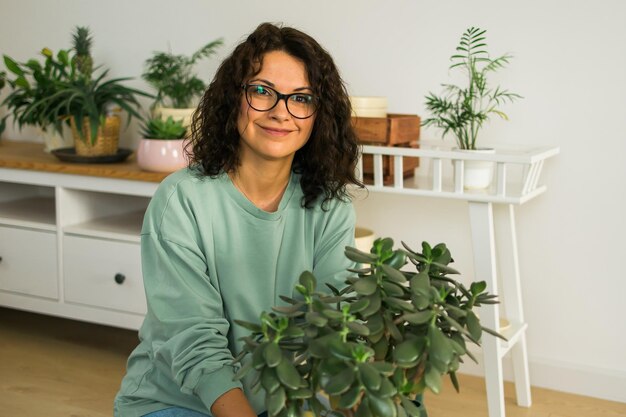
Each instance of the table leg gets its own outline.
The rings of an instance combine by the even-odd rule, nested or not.
[[[485,280],[487,284],[487,288],[490,293],[498,294],[494,225],[493,218],[493,203],[469,202],[469,208],[472,242],[474,257],[475,281]],[[505,417],[503,381],[502,349],[497,338],[486,335],[482,338],[483,358],[488,404],[489,417]],[[481,321],[483,326],[497,330],[499,326],[499,305],[485,305],[481,309]]]

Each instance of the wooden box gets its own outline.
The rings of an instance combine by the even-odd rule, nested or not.
[[[389,185],[393,184],[394,160],[394,156],[382,155],[383,169],[383,185]],[[363,155],[363,182],[367,185],[372,185],[374,181],[373,155],[367,155]],[[403,157],[403,178],[409,178],[414,176],[414,171],[419,165],[419,158],[415,157]],[[396,146],[416,148],[419,146],[415,143],[399,144]]]
[[[420,133],[420,125],[421,121],[418,115],[396,114],[389,114],[384,118],[373,118],[353,117],[352,121],[357,137],[361,143],[366,144],[391,145],[407,144],[418,140]]]

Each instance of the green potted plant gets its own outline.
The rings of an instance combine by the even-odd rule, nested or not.
[[[182,119],[185,126],[189,126],[195,106],[194,100],[206,90],[206,84],[194,74],[193,68],[201,59],[210,57],[215,54],[217,48],[223,44],[223,40],[220,38],[205,45],[190,56],[180,54],[176,55],[170,52],[154,52],[152,57],[145,61],[145,70],[142,76],[156,91],[156,98],[153,106],[155,118],[159,116],[166,118],[170,116],[176,119]]]
[[[7,78],[6,72],[4,76],[11,89],[2,103],[10,113],[3,118],[0,124],[4,124],[9,114],[13,116],[13,121],[20,130],[26,126],[33,126],[39,129],[44,139],[46,151],[68,146],[67,140],[61,129],[62,124],[57,124],[57,119],[43,111],[44,107],[38,104],[59,91],[57,81],[66,81],[74,77],[74,67],[70,64],[70,50],[61,50],[55,55],[49,48],[43,48],[40,53],[44,60],[31,59],[23,64],[4,54],[4,63],[13,78]]]
[[[507,102],[511,102],[522,96],[497,86],[493,87],[488,84],[488,75],[504,67],[512,57],[509,53],[492,59],[487,52],[486,30],[471,27],[464,32],[456,49],[456,53],[451,56],[451,69],[461,70],[464,74],[466,81],[465,85],[443,84],[444,92],[441,96],[430,92],[426,98],[426,109],[432,114],[422,122],[423,126],[433,126],[442,129],[442,138],[449,133],[453,135],[460,150],[487,153],[493,153],[494,149],[478,148],[477,143],[479,131],[493,114],[507,120],[507,116],[499,107]],[[477,161],[478,165],[466,166],[466,188],[485,188],[489,186],[493,173],[493,163]],[[482,176],[476,171],[482,171],[481,167],[487,169]],[[471,182],[476,175],[476,183]]]
[[[128,112],[128,124],[134,116],[141,119],[139,112],[140,104],[136,96],[153,97],[149,94],[123,84],[132,78],[107,79],[108,70],[100,70],[98,74],[93,72],[93,61],[90,54],[91,40],[88,29],[78,27],[74,36],[74,49],[75,55],[72,59],[72,65],[75,69],[73,76],[66,79],[59,79],[54,82],[56,93],[35,102],[34,106],[42,112],[43,117],[56,121],[57,127],[65,120],[70,120],[77,155],[86,156],[95,156],[116,155],[118,147],[120,126],[119,109]]]
[[[186,128],[183,124],[183,120],[175,120],[170,115],[167,119],[157,118],[148,119],[143,125],[142,130],[142,135],[137,152],[137,161],[139,166],[144,170],[156,172],[172,172],[186,166],[188,162],[185,154],[186,136]]]
[[[316,278],[309,272],[303,272],[295,289],[301,299],[280,296],[288,305],[274,307],[272,312],[263,312],[258,323],[236,322],[251,331],[250,337],[245,337],[243,351],[234,361],[244,364],[235,376],[241,378],[252,371],[252,390],[265,390],[265,401],[269,416],[292,416],[310,415],[401,417],[426,415],[420,396],[427,388],[436,393],[440,392],[442,376],[447,374],[458,391],[456,372],[465,355],[475,360],[467,346],[467,341],[478,345],[484,331],[500,337],[497,333],[483,327],[474,310],[481,305],[497,302],[494,295],[487,293],[485,282],[474,282],[468,288],[448,275],[458,273],[449,266],[453,258],[444,243],[432,246],[423,242],[421,254],[404,245],[404,249],[393,249],[393,240],[376,239],[370,253],[347,247],[345,255],[360,266],[341,290],[329,285],[330,293],[321,292],[316,287]],[[401,270],[409,260],[416,267],[416,272]],[[321,400],[320,393],[329,398],[328,402]]]

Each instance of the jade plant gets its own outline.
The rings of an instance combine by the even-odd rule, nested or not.
[[[293,417],[303,415],[305,409],[317,416],[394,417],[425,416],[425,409],[418,402],[426,389],[439,394],[443,376],[448,375],[458,392],[459,386],[456,373],[465,355],[476,360],[468,349],[467,342],[479,345],[483,331],[501,337],[497,333],[482,326],[474,310],[481,305],[497,303],[496,296],[487,292],[485,282],[474,282],[468,287],[448,275],[459,273],[448,265],[454,260],[445,244],[432,246],[424,242],[420,253],[404,245],[403,249],[394,249],[392,239],[376,239],[369,254],[347,246],[345,255],[360,266],[340,289],[328,284],[328,291],[319,291],[314,274],[303,272],[295,289],[301,296],[297,299],[281,296],[286,305],[273,307],[272,312],[263,312],[258,323],[235,321],[251,331],[251,336],[243,338],[244,348],[234,361],[243,365],[234,378],[241,378],[250,372],[254,373],[252,390],[265,390],[265,401],[269,416]],[[409,262],[413,264],[415,271],[401,270]]]
[[[183,120],[175,120],[170,115],[167,119],[155,118],[148,119],[143,125],[142,132],[143,137],[147,139],[157,139],[164,140],[181,139],[185,137],[187,129],[183,124]]]
[[[491,59],[486,49],[486,30],[470,27],[463,34],[455,54],[450,57],[452,62],[450,69],[461,70],[464,74],[466,83],[461,86],[443,83],[444,91],[443,95],[428,94],[426,98],[426,109],[433,115],[422,122],[424,126],[431,125],[442,129],[443,138],[449,133],[453,135],[460,149],[475,150],[479,131],[483,125],[492,115],[496,115],[506,120],[509,118],[499,107],[506,102],[512,102],[521,96],[499,87],[491,87],[488,83],[488,75],[502,68],[508,63],[512,56],[507,54]]]

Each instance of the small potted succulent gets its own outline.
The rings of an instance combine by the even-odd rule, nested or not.
[[[40,53],[43,59],[29,59],[26,63],[21,63],[4,54],[4,63],[12,77],[10,78],[4,73],[4,78],[10,87],[10,91],[2,103],[7,109],[20,130],[26,126],[32,126],[39,129],[44,140],[46,152],[71,145],[62,131],[62,126],[54,116],[45,112],[44,106],[39,105],[41,101],[59,92],[58,81],[69,81],[74,75],[74,68],[70,61],[70,50],[59,50],[56,55],[49,48],[43,48]],[[0,122],[3,127],[8,114]]]
[[[187,166],[188,160],[185,153],[186,139],[186,128],[183,124],[183,120],[175,120],[170,115],[167,119],[157,118],[148,119],[143,125],[142,134],[137,152],[137,161],[139,166],[144,170],[156,172],[172,172]]]
[[[141,106],[136,96],[153,97],[149,94],[127,86],[123,83],[132,78],[123,78],[107,79],[108,70],[102,70],[96,73],[90,51],[91,45],[91,37],[87,28],[77,27],[74,36],[74,55],[71,59],[72,76],[54,81],[55,92],[34,102],[33,106],[41,112],[43,118],[54,120],[59,130],[62,122],[70,120],[77,155],[92,157],[117,154],[120,130],[120,110],[127,111],[129,124],[133,116],[142,119],[138,111]]]
[[[486,30],[470,27],[463,33],[455,54],[451,56],[451,69],[461,70],[467,79],[465,85],[443,84],[444,92],[441,96],[429,93],[426,98],[426,109],[432,114],[422,122],[423,126],[433,126],[442,129],[442,137],[452,133],[460,151],[466,152],[495,153],[494,149],[477,147],[478,132],[493,114],[507,120],[507,116],[499,107],[507,102],[512,102],[521,96],[498,86],[492,87],[488,82],[488,75],[504,67],[513,56],[506,54],[492,59],[487,52]],[[486,188],[490,185],[493,174],[493,163],[481,161],[465,161],[465,188]]]
[[[468,287],[448,276],[457,272],[448,265],[453,261],[450,252],[444,244],[432,246],[424,242],[420,253],[405,245],[403,249],[394,249],[392,239],[376,239],[369,254],[349,247],[345,251],[346,256],[360,266],[342,289],[328,285],[330,292],[323,292],[316,288],[316,279],[310,271],[302,274],[295,289],[299,295],[298,299],[281,296],[286,305],[274,307],[272,312],[263,312],[258,323],[236,321],[251,331],[251,336],[243,338],[244,346],[235,361],[243,365],[234,378],[241,378],[252,371],[252,390],[264,390],[268,416],[291,417],[309,415],[319,416],[392,417],[424,417],[426,413],[420,397],[426,389],[439,393],[443,376],[447,374],[458,391],[456,372],[465,355],[475,360],[467,346],[467,341],[478,345],[484,331],[500,337],[497,333],[482,326],[474,310],[481,305],[496,303],[496,296],[486,292],[486,282],[474,282]],[[409,262],[415,266],[415,272],[401,270]]]
[[[195,99],[205,91],[207,85],[193,73],[193,68],[201,59],[210,57],[215,54],[217,48],[223,44],[223,40],[220,38],[205,45],[190,56],[180,54],[176,55],[170,52],[154,52],[152,57],[145,61],[145,70],[142,76],[156,91],[153,115],[157,117],[167,118],[171,116],[175,119],[181,119],[186,127],[190,126],[192,114],[195,110]]]

